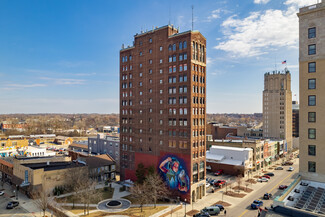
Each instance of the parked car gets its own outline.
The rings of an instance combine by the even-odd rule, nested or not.
[[[257,182],[268,182],[268,179],[264,177],[257,179]]]
[[[265,193],[263,197],[263,199],[267,199],[265,200],[271,199],[273,195],[270,193]]]
[[[211,186],[210,183],[206,182],[206,189],[210,187]]]
[[[200,211],[202,212],[200,213],[208,213],[210,215],[218,215],[220,212],[220,208],[217,206],[212,206],[210,207],[206,207]]]
[[[218,176],[223,174],[223,170],[221,169],[217,170],[214,174],[214,175]]]
[[[280,185],[279,188],[280,189],[282,190],[287,188],[289,186],[285,185]]]
[[[216,182],[214,182],[214,186],[219,187],[220,187],[226,183],[226,181],[224,180],[219,180]]]
[[[221,212],[222,211],[224,210],[224,206],[220,204],[216,204],[213,206],[218,206]]]
[[[290,167],[289,166],[288,171],[294,171],[294,168],[292,167]]]
[[[4,191],[0,191],[0,196],[3,196],[4,195]]]
[[[265,174],[261,177],[263,178],[264,177],[268,179],[272,178],[271,177]]]
[[[194,215],[192,216],[194,217],[210,217],[209,213],[198,213]]]
[[[282,166],[290,165],[293,165],[293,162],[287,161],[285,162],[284,163],[283,161]]]
[[[270,173],[272,172],[264,174],[267,175],[271,177],[274,176],[274,173]]]
[[[283,170],[283,167],[276,167],[275,170]]]
[[[262,206],[263,206],[263,201],[259,200],[254,200],[252,204],[251,205],[252,210],[253,209],[257,209]]]
[[[11,201],[13,202],[9,202],[6,207],[8,209],[13,209],[13,208],[18,206],[19,204],[19,202],[17,201]]]

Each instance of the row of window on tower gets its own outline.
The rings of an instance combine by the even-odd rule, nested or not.
[[[193,57],[192,57],[193,59],[201,62],[205,62],[205,46],[193,41],[192,43],[193,43],[192,47],[193,51]]]
[[[178,48],[179,50],[186,49],[187,49],[187,41],[182,41],[178,43]],[[169,44],[168,49],[168,51],[175,51],[177,50],[177,46],[175,42],[174,44]]]
[[[122,61],[123,63],[128,62],[128,58],[130,62],[132,59],[132,55],[124,55],[126,56],[122,56]]]
[[[177,55],[175,54],[173,55],[169,55],[168,61],[169,63],[174,62],[176,62],[177,59]],[[181,53],[178,55],[179,57],[179,61],[187,60],[187,53]]]

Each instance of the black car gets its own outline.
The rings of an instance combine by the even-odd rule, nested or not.
[[[272,198],[272,194],[270,193],[265,193],[263,197],[263,199],[267,200]]]
[[[267,173],[263,175],[274,176],[274,173],[270,173],[272,172],[268,173]]]
[[[224,206],[220,204],[216,204],[213,206],[218,206],[221,212],[222,211],[224,210]]]
[[[18,206],[19,204],[19,202],[17,201],[11,201],[13,202],[9,202],[6,207],[8,209],[13,209],[13,208]]]

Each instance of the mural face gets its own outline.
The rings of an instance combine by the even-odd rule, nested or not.
[[[164,179],[168,185],[169,188],[172,189],[179,190],[179,191],[184,193],[188,192],[190,184],[189,182],[189,178],[186,172],[185,163],[180,159],[176,157],[173,156],[163,157],[159,166],[159,170]]]

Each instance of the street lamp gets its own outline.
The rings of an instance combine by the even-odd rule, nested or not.
[[[184,217],[186,217],[186,197],[184,200],[185,208],[185,212]]]

